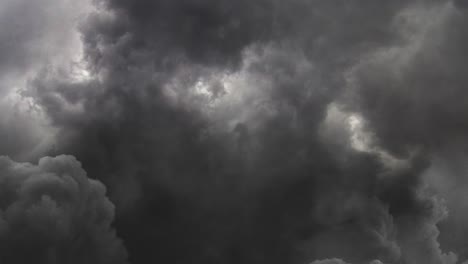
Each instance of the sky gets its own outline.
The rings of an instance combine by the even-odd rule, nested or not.
[[[0,0],[0,264],[141,264],[146,263],[237,264],[468,264],[468,47],[468,1],[462,0],[115,0]]]

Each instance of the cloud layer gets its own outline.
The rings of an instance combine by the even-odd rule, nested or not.
[[[2,93],[12,98],[0,104],[0,153],[21,160],[33,161],[44,155],[73,154],[91,176],[107,185],[110,199],[116,206],[116,229],[125,242],[131,263],[165,262],[174,263],[396,263],[454,264],[467,257],[464,237],[448,235],[466,229],[465,214],[451,211],[466,208],[460,197],[465,192],[463,159],[466,145],[465,52],[467,11],[463,1],[434,0],[360,1],[249,0],[232,1],[190,0],[102,0],[81,4],[42,0],[36,4],[8,1],[0,6],[0,13],[9,8],[15,14],[41,8],[22,19],[8,14],[0,16],[8,25],[0,31],[1,48],[0,63]],[[4,212],[7,229],[4,246],[10,252],[29,250],[47,263],[62,262],[68,256],[89,257],[76,263],[118,263],[126,258],[125,249],[112,231],[113,207],[104,194],[104,186],[93,180],[88,180],[75,159],[68,156],[41,159],[37,166],[14,162],[6,158],[0,176],[18,184],[5,183],[5,190],[22,190],[13,195]],[[11,45],[4,41],[12,35],[20,36],[24,45]],[[43,6],[50,6],[58,15],[50,17]],[[69,241],[83,231],[86,237]],[[48,226],[56,232],[42,233]],[[13,254],[4,256],[13,264]]]
[[[106,189],[100,182],[88,178],[80,163],[72,156],[59,156],[55,158],[45,157],[40,159],[38,165],[27,163],[17,163],[6,157],[0,157],[0,188],[1,192],[0,225],[0,262],[5,263],[98,263],[126,263],[126,252],[121,241],[117,237],[111,225],[114,217],[114,206],[106,196]]]

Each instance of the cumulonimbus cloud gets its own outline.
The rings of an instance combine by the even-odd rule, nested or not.
[[[26,163],[17,163],[6,157],[0,157],[0,195],[1,199],[0,216],[0,262],[5,263],[17,264],[28,263],[93,263],[98,264],[109,263],[126,263],[126,251],[121,240],[117,236],[112,226],[114,218],[114,206],[106,196],[106,189],[103,184],[98,181],[88,178],[80,163],[73,156],[59,156],[54,158],[48,157],[41,158],[37,165]]]
[[[116,228],[127,246],[132,263],[164,262],[175,263],[309,263],[315,259],[326,259],[315,263],[456,263],[459,246],[464,239],[438,240],[452,203],[447,204],[427,188],[426,170],[435,167],[434,156],[447,158],[464,144],[466,105],[463,97],[466,80],[464,54],[466,12],[461,1],[430,0],[362,1],[247,0],[233,1],[100,0],[79,26],[83,50],[78,79],[64,63],[36,69],[22,95],[35,103],[54,132],[53,147],[41,149],[43,155],[74,154],[89,174],[108,185],[110,199],[117,205]],[[62,239],[82,224],[93,226],[89,230],[93,243],[103,243],[112,247],[96,247],[113,256],[124,250],[110,229],[111,205],[102,192],[102,185],[92,180],[84,180],[83,172],[72,158],[62,156],[55,159],[45,158],[36,166],[2,161],[20,174],[35,169],[41,176],[29,176],[21,183],[26,193],[10,203],[19,205],[17,218],[34,232],[18,233],[47,243],[27,244],[25,239],[3,245],[16,249],[25,248],[33,251]],[[75,175],[91,193],[98,192],[100,198],[89,202],[84,210],[103,210],[104,223],[99,218],[81,219],[73,199],[75,193],[68,180]],[[50,221],[60,223],[50,237],[40,232]],[[70,164],[70,177],[46,164]],[[34,225],[23,211],[38,211],[40,224]],[[15,133],[6,125],[1,125],[8,136]],[[1,64],[2,68],[19,68],[15,65]],[[6,142],[12,153],[18,150]],[[37,207],[28,203],[34,197]],[[76,224],[70,215],[82,220]]]

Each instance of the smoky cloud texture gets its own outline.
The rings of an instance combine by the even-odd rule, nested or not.
[[[398,42],[392,45],[383,46],[367,55],[350,70],[352,75],[351,86],[357,93],[356,99],[359,110],[372,124],[372,128],[378,135],[385,147],[401,155],[417,147],[426,148],[437,151],[446,148],[464,145],[466,126],[466,105],[465,98],[466,70],[464,56],[466,52],[464,48],[468,39],[466,27],[466,9],[456,9],[452,4],[439,4],[420,7],[416,4],[395,18],[398,25]],[[396,122],[402,125],[395,126]]]
[[[467,208],[459,197],[466,191],[464,163],[466,143],[466,75],[467,10],[464,1],[432,0],[359,1],[191,0],[95,0],[92,7],[79,7],[87,14],[66,26],[81,34],[58,52],[64,55],[50,64],[14,45],[1,45],[0,67],[7,79],[21,74],[24,80],[15,102],[26,102],[42,122],[41,133],[19,133],[18,146],[6,140],[32,123],[26,118],[13,118],[9,112],[0,112],[0,153],[34,161],[38,156],[71,154],[81,161],[91,180],[73,157],[42,158],[37,166],[3,158],[0,187],[5,188],[0,229],[0,254],[7,263],[27,263],[30,256],[43,263],[126,263],[126,256],[131,263],[205,263],[414,264],[459,264],[468,257],[465,237],[449,235],[467,230],[465,213],[451,211]],[[36,31],[26,19],[24,42],[36,47],[29,31]],[[43,42],[56,43],[60,30],[50,30]],[[0,37],[19,33],[12,25],[0,32]],[[108,187],[110,202],[100,181]],[[115,230],[112,202],[116,205]],[[36,67],[24,69],[30,60]],[[50,139],[35,144],[46,134]],[[34,7],[25,3],[24,13]],[[27,15],[32,21],[41,13]],[[0,20],[16,21],[4,15]],[[32,253],[17,256],[21,250]],[[0,105],[11,112],[9,104]],[[41,0],[52,6],[53,0]]]
[[[19,264],[29,263],[126,263],[126,252],[121,241],[117,237],[111,225],[114,217],[114,206],[106,196],[106,190],[102,183],[88,178],[80,163],[73,156],[59,156],[54,158],[48,157],[41,158],[38,165],[27,163],[17,163],[6,157],[0,157],[0,191],[1,202],[0,215],[0,262],[5,263]]]

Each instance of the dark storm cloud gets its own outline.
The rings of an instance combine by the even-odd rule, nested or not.
[[[24,161],[34,159],[41,155],[41,151],[47,145],[52,133],[45,128],[47,124],[32,102],[21,96],[21,90],[25,88],[28,79],[35,75],[40,68],[60,64],[66,60],[73,60],[76,54],[80,52],[79,38],[74,28],[79,16],[89,4],[84,1],[77,3],[72,1],[42,0],[35,1],[19,0],[3,0],[0,5],[0,135],[1,139],[0,146],[0,155],[7,155],[15,159]]]
[[[314,261],[310,264],[347,264],[347,263],[340,259],[325,259],[327,260]]]
[[[442,1],[300,1],[210,1],[181,0],[177,1],[96,1],[100,8],[81,24],[84,53],[91,78],[72,82],[66,76],[66,69],[43,69],[36,76],[25,95],[32,97],[59,131],[52,154],[69,153],[76,155],[90,175],[104,182],[117,209],[116,226],[128,249],[132,263],[164,262],[175,263],[309,263],[315,259],[330,259],[311,263],[355,263],[422,263],[456,263],[455,255],[443,253],[437,241],[438,231],[437,225],[444,217],[444,207],[432,194],[424,193],[422,175],[430,163],[430,153],[416,149],[403,168],[394,168],[381,161],[381,153],[390,150],[392,154],[420,145],[432,147],[431,136],[422,133],[425,128],[435,130],[437,135],[452,136],[441,127],[451,108],[441,105],[442,112],[432,112],[433,102],[425,104],[421,94],[426,84],[435,84],[445,78],[436,74],[458,74],[457,82],[463,83],[463,69],[454,64],[463,62],[456,52],[461,46],[453,27],[445,27],[439,39],[451,56],[441,63],[454,69],[444,73],[430,49],[426,56],[410,53],[428,45],[434,49],[441,48],[426,36],[426,23],[442,10],[442,22],[462,26],[463,11],[440,9]],[[375,152],[355,150],[349,139],[333,140],[322,135],[331,102],[366,118],[368,130],[376,136]],[[414,112],[399,112],[398,116],[388,116],[402,98],[411,102],[396,111],[414,107]],[[421,122],[413,117],[429,117],[440,114],[438,126]],[[459,95],[440,92],[428,95],[434,102]],[[396,47],[401,64],[389,57],[386,47]],[[419,65],[428,61],[436,64],[419,73]],[[417,87],[408,95],[401,82]],[[349,138],[353,130],[336,133]],[[454,38],[453,43],[444,41],[445,34]],[[445,20],[443,13],[456,12]],[[462,103],[451,106],[464,110]],[[440,21],[434,20],[436,32]],[[435,13],[424,13],[432,7]],[[397,76],[401,65],[403,76]],[[419,41],[413,50],[412,41]],[[355,87],[348,88],[350,79]]]
[[[454,250],[460,257],[460,259],[466,259],[468,255],[465,245],[466,241],[463,235],[466,229],[465,223],[468,216],[466,212],[467,205],[465,196],[466,194],[467,184],[465,175],[467,171],[466,164],[466,156],[462,150],[457,152],[452,151],[439,154],[434,159],[430,168],[425,175],[428,183],[437,193],[445,199],[449,210],[449,217],[439,225],[441,234],[439,240],[444,248],[448,248]]]
[[[360,112],[368,119],[384,146],[398,154],[404,154],[415,148],[443,149],[449,145],[465,144],[467,127],[467,99],[465,86],[467,82],[466,49],[468,38],[466,10],[455,8],[450,2],[431,6],[416,6],[401,15],[400,42],[394,45],[385,46],[365,57],[352,71],[354,75],[353,85],[358,94],[355,98]]]
[[[260,40],[265,40],[272,35],[275,21],[275,15],[280,13],[276,1],[210,1],[147,1],[143,0],[133,1],[112,1],[107,1],[108,6],[127,18],[128,33],[134,38],[135,44],[162,51],[168,51],[173,54],[184,55],[192,59],[208,62],[224,62],[229,59],[235,59],[243,48],[250,43]]]
[[[283,40],[291,41],[307,49],[307,53],[315,59],[330,60],[329,64],[346,61],[355,54],[348,53],[352,50],[366,49],[376,44],[389,40],[389,29],[387,25],[397,11],[410,2],[402,0],[380,3],[364,0],[354,5],[341,0],[326,1],[313,1],[295,0],[287,2],[266,0],[245,1],[214,1],[210,0],[158,1],[139,0],[135,1],[119,0],[99,0],[101,5],[114,11],[116,16],[114,21],[104,20],[97,18],[88,24],[89,34],[85,34],[89,55],[93,57],[93,62],[105,62],[102,52],[97,50],[99,46],[119,43],[119,56],[128,56],[145,53],[151,57],[144,60],[148,63],[153,63],[159,68],[164,61],[169,67],[174,57],[209,64],[236,64],[244,48],[254,43]]]
[[[464,219],[462,197],[455,193],[467,191],[463,184],[466,170],[460,169],[460,160],[465,159],[467,118],[466,86],[467,82],[466,51],[467,38],[466,23],[467,16],[461,0],[454,3],[438,3],[426,6],[417,4],[403,13],[398,20],[400,39],[399,43],[382,47],[366,56],[351,71],[351,103],[353,109],[362,113],[369,122],[369,129],[375,133],[378,142],[396,155],[407,156],[415,151],[426,156],[427,162],[433,163],[429,172],[430,183],[446,200],[449,211],[449,218],[436,225],[437,213],[407,220],[402,229],[419,230],[413,225],[419,226],[420,232],[431,234],[427,243],[412,239],[405,243],[403,248],[418,248],[425,244],[426,252],[432,252],[436,255],[430,259],[435,263],[453,263],[455,256],[436,253],[440,246],[435,238],[439,233],[438,225],[443,232],[440,240],[443,248],[459,252],[462,260],[466,258],[466,240],[452,234],[463,232],[465,228],[458,224],[460,219]],[[421,259],[421,256],[414,252],[407,255],[407,258]],[[430,206],[418,206],[418,208],[438,208],[437,202]],[[456,182],[450,191],[446,188]],[[429,259],[423,263],[432,263]]]
[[[46,157],[41,159],[37,165],[26,163],[17,163],[6,157],[0,157],[0,195],[1,199],[0,216],[0,262],[5,263],[17,264],[30,263],[42,263],[46,264],[57,263],[126,263],[126,251],[111,226],[114,216],[114,206],[105,196],[106,189],[100,182],[88,179],[79,162],[72,156],[59,156],[55,158]]]

